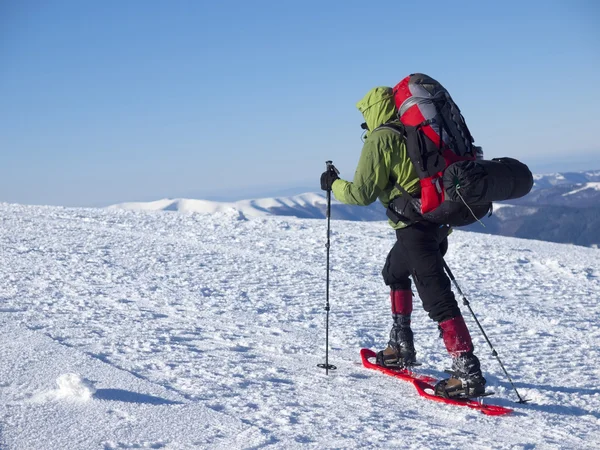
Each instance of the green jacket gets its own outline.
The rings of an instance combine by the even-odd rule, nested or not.
[[[332,184],[332,192],[337,200],[346,204],[365,206],[371,204],[378,198],[387,209],[390,200],[403,194],[394,185],[394,181],[412,194],[416,193],[419,189],[419,178],[415,169],[408,156],[405,142],[403,137],[389,129],[376,129],[384,123],[394,123],[397,116],[397,112],[394,102],[392,89],[388,87],[377,87],[368,92],[364,98],[357,103],[357,107],[364,117],[370,131],[366,133],[366,138],[354,177],[352,182],[339,179]],[[405,227],[407,225],[399,221],[395,226],[390,220],[390,225],[396,229]]]

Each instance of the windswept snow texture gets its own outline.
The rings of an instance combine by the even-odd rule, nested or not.
[[[487,401],[516,409],[512,416],[489,417],[468,409],[435,403],[418,397],[411,385],[360,366],[359,348],[383,348],[391,324],[387,290],[379,275],[395,236],[385,223],[332,221],[331,272],[330,361],[339,368],[328,376],[315,365],[324,362],[325,320],[325,221],[275,217],[247,218],[237,213],[191,214],[0,205],[0,445],[1,449],[105,449],[150,448],[173,449],[327,448],[600,449],[600,249],[455,231],[450,237],[449,264],[522,395],[533,401],[526,405],[515,404],[516,397],[468,312],[464,310],[493,397]],[[420,307],[416,297],[413,321],[421,373],[440,377],[450,362],[434,325]]]

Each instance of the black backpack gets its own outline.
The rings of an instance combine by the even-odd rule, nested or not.
[[[480,147],[473,145],[474,140],[459,109],[445,88],[435,80],[425,74],[411,74],[394,87],[394,97],[400,123],[386,124],[379,127],[391,129],[405,138],[408,154],[420,178],[420,196],[412,196],[401,186],[392,180],[403,195],[390,201],[387,215],[395,223],[400,221],[411,223],[423,220],[453,226],[462,226],[471,224],[485,216],[492,208],[492,202],[522,197],[530,191],[533,185],[533,177],[527,166],[513,158],[500,158],[487,161],[477,158],[483,154]]]

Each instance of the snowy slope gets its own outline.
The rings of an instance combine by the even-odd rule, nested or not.
[[[380,348],[385,344],[390,323],[387,291],[378,274],[395,236],[384,223],[332,221],[331,360],[339,369],[328,376],[314,366],[324,360],[325,221],[274,217],[245,218],[238,213],[190,214],[0,205],[0,449],[239,448],[554,448],[591,449],[600,447],[600,250],[456,231],[452,234],[448,261],[520,391],[533,401],[527,405],[514,405],[515,396],[469,316],[467,316],[490,388],[496,392],[494,402],[517,409],[513,416],[497,418],[420,399],[409,384],[362,368],[357,354],[360,347]],[[435,327],[417,305],[413,321],[422,373],[440,377],[449,363]],[[74,377],[58,390],[57,381],[71,372],[81,375],[83,382]]]
[[[600,182],[588,182],[576,187],[576,188],[571,191],[564,194],[563,193],[564,196],[577,194],[578,193],[589,190],[592,191],[600,191]]]

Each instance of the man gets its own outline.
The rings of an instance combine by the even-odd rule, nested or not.
[[[452,291],[450,281],[444,271],[442,258],[448,247],[448,227],[423,221],[411,224],[390,222],[396,232],[397,241],[389,253],[382,272],[384,280],[391,290],[390,294],[393,323],[387,348],[377,353],[377,363],[387,367],[408,367],[416,363],[416,355],[411,327],[412,300],[411,277],[414,282],[425,309],[431,319],[438,323],[447,350],[452,358],[453,375],[448,379],[440,381],[436,386],[436,394],[448,398],[475,397],[484,394],[486,380],[482,375],[478,358],[473,353],[473,346],[470,335]],[[413,197],[419,197],[420,185],[417,173],[408,156],[404,136],[388,127],[379,128],[382,124],[400,125],[397,121],[398,112],[394,102],[394,93],[391,87],[375,87],[357,105],[365,120],[366,138],[354,178],[352,182],[340,179],[335,170],[328,170],[321,175],[321,186],[323,190],[331,190],[338,201],[346,204],[367,206],[378,198],[386,208],[393,199],[404,194],[396,187],[396,183]]]

